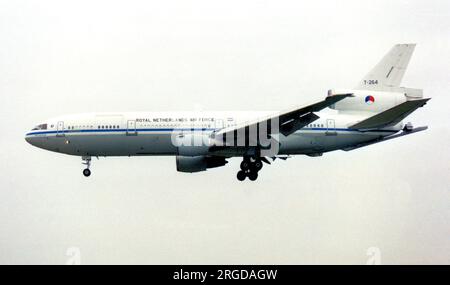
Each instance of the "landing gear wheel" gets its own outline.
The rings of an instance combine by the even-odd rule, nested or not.
[[[240,181],[244,181],[246,177],[246,173],[242,170],[238,172],[237,175],[237,179]]]
[[[83,174],[85,177],[89,177],[91,175],[91,171],[87,168],[83,170]]]
[[[249,169],[250,167],[250,161],[246,160],[243,160],[240,165],[241,170],[245,171]]]
[[[251,181],[255,181],[258,177],[258,173],[256,171],[252,171],[247,174],[248,177]]]
[[[257,159],[254,163],[254,168],[258,171],[262,169],[263,165],[262,161],[258,160]]]

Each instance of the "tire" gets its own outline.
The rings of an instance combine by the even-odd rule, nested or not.
[[[83,174],[85,177],[89,177],[91,175],[91,171],[90,170],[86,168],[86,169],[83,170]]]
[[[245,172],[241,170],[241,172],[240,170],[237,174],[237,179],[240,181],[244,181],[246,177],[246,173]]]
[[[263,165],[262,161],[258,160],[254,162],[254,166],[257,171],[261,170],[263,166]]]
[[[259,173],[255,172],[251,171],[253,172],[249,172],[247,176],[248,176],[249,180],[254,181],[258,178],[258,174]]]
[[[250,168],[250,164],[249,161],[245,160],[243,160],[240,165],[241,170],[245,171],[249,169]]]

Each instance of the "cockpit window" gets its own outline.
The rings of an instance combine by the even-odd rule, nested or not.
[[[47,128],[47,124],[41,124],[32,129],[33,130],[46,130]]]

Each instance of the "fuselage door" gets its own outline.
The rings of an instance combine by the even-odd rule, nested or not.
[[[327,119],[326,122],[327,129],[326,131],[326,135],[337,135],[336,129],[335,126],[335,120],[333,119]]]
[[[223,119],[216,119],[215,121],[214,128],[216,129],[220,129],[224,128],[224,123]]]
[[[56,136],[60,137],[64,136],[64,122],[62,121],[58,121],[57,124]]]
[[[134,120],[128,120],[127,123],[127,128],[126,135],[137,135],[136,125],[136,121]]]

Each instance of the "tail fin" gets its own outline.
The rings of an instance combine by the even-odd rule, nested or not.
[[[415,44],[396,44],[382,59],[359,83],[354,89],[372,90],[387,91],[400,87],[401,82],[415,47]]]

